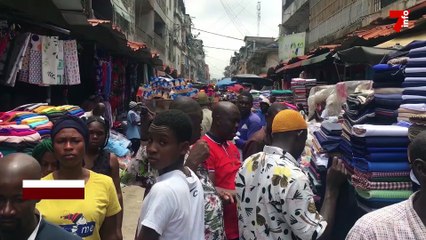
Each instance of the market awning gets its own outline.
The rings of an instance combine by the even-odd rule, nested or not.
[[[306,60],[300,60],[300,61],[290,64],[287,65],[283,67],[284,70],[288,70],[300,67],[302,66],[302,63]]]
[[[304,60],[303,60],[301,65],[304,66],[310,65],[312,64],[319,63],[326,60],[328,56],[332,55],[330,54],[332,53],[328,52],[323,54]]]
[[[234,81],[236,81],[238,83],[247,83],[260,85],[265,86],[271,86],[273,85],[273,81],[267,78],[263,78],[253,74],[239,74],[241,75],[236,75],[231,78],[233,82]]]
[[[375,47],[384,48],[390,48],[398,44],[402,45],[400,46],[405,46],[412,42],[416,40],[419,40],[426,39],[426,32],[421,32],[416,31],[405,35],[396,37],[393,39],[386,42],[380,44]]]
[[[94,26],[90,25],[72,25],[71,28],[72,33],[82,39],[95,42],[105,49],[109,50],[113,53],[120,54],[126,54],[131,50],[127,45],[127,41],[125,35],[114,29],[111,23],[100,23]]]
[[[68,28],[68,23],[64,19],[60,11],[51,0],[38,0],[36,3],[32,0],[0,0],[0,10],[2,14],[20,18],[30,20],[34,23],[38,21],[58,26],[62,28]]]
[[[336,59],[335,60],[343,62],[345,64],[351,65],[354,64],[364,64],[373,65],[377,64],[388,54],[395,51],[394,49],[381,48],[371,47],[356,46],[345,50],[339,51],[332,56]]]
[[[285,70],[296,68],[301,66],[302,62],[306,59],[312,56],[313,55],[302,55],[304,56],[299,56],[292,59],[290,60],[295,60],[295,58],[297,62],[294,62],[290,64],[286,64],[286,65],[278,69],[275,73],[277,73],[277,74]],[[290,62],[289,60],[287,63]]]

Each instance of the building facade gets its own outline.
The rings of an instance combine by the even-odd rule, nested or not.
[[[224,76],[229,77],[240,74],[254,74],[258,75],[267,73],[267,69],[275,66],[279,63],[278,58],[278,47],[276,39],[268,37],[262,37],[246,36],[244,39],[245,45],[240,48],[239,52],[235,52],[233,57],[231,57],[229,66],[225,68]]]
[[[197,72],[206,72],[205,65],[205,58],[198,55],[204,55],[202,44],[200,49],[197,44],[196,51],[189,51],[194,48],[193,44],[196,44],[192,35],[191,27],[192,23],[191,18],[186,12],[185,5],[183,0],[137,0],[135,4],[135,41],[139,41],[143,42],[156,53],[160,56],[164,64],[164,68],[168,67],[171,71],[176,70],[178,76],[192,80],[204,79]],[[200,64],[194,59],[200,59]]]
[[[280,37],[284,37],[293,34],[306,32],[305,47],[305,52],[309,51],[323,45],[337,42],[349,34],[363,27],[367,26],[376,19],[381,18],[385,18],[389,16],[389,10],[394,9],[406,9],[419,3],[425,0],[406,0],[402,1],[394,0],[282,0],[282,22],[280,25]],[[284,61],[289,59],[279,59]]]

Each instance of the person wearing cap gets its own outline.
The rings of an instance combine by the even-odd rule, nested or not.
[[[408,148],[408,156],[414,176],[412,180],[420,184],[420,190],[412,194],[409,199],[396,204],[391,205],[366,214],[356,222],[346,238],[346,240],[367,240],[372,239],[377,240],[400,239],[408,240],[425,239],[426,235],[426,183],[426,132],[420,132],[410,144]]]
[[[32,152],[32,156],[38,161],[41,167],[42,173],[42,177],[44,177],[49,174],[56,170],[57,170],[59,164],[54,155],[53,150],[53,145],[51,139],[44,139],[43,141],[37,144],[34,148]]]
[[[137,114],[138,103],[131,101],[129,104],[129,110],[127,116],[127,120],[126,137],[131,141],[131,145],[133,153],[132,157],[135,157],[139,149],[141,142],[140,143],[141,139],[139,128],[140,117],[138,113]]]
[[[72,116],[65,116],[54,123],[51,132],[51,136],[55,158],[59,161],[59,168],[46,176],[42,180],[52,181],[53,180],[84,180],[85,184],[84,191],[84,199],[59,200],[51,199],[44,199],[37,203],[36,207],[47,221],[53,223],[74,234],[87,240],[119,240],[121,239],[117,232],[117,214],[122,211],[112,178],[108,176],[94,172],[83,167],[84,159],[85,154],[89,145],[90,134],[86,124],[82,119]]]
[[[259,115],[261,126],[266,126],[266,115],[271,104],[268,98],[264,96],[259,96],[260,100],[261,100],[259,104],[260,108],[257,112],[258,117]]]
[[[273,103],[268,109],[266,116],[266,126],[264,126],[258,131],[254,134],[252,136],[246,143],[242,152],[243,159],[246,159],[252,155],[258,153],[262,151],[265,145],[270,145],[271,141],[271,137],[272,123],[275,116],[281,111],[287,109],[287,107],[280,103]]]
[[[328,171],[324,201],[320,214],[316,209],[308,177],[301,169],[298,160],[304,149],[307,138],[307,124],[299,112],[292,110],[283,110],[276,115],[272,124],[272,144],[264,147],[263,152],[250,156],[239,170],[236,179],[236,187],[240,238],[245,239],[300,239],[304,240],[311,239],[331,239],[330,233],[333,225],[337,199],[341,185],[346,179],[344,166],[341,160],[334,159],[332,166]]]
[[[212,112],[210,109],[211,102],[208,96],[204,91],[200,91],[198,95],[197,100],[200,105],[202,109],[203,115],[203,119],[201,125],[202,129],[201,136],[202,136],[210,130],[212,123]]]

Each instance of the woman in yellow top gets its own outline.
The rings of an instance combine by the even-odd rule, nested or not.
[[[89,132],[85,122],[76,117],[66,116],[55,123],[51,131],[54,154],[59,163],[59,169],[43,178],[45,180],[85,180],[85,200],[41,200],[36,206],[46,220],[60,226],[66,230],[75,234],[86,240],[121,240],[117,233],[117,215],[121,210],[114,184],[110,177],[91,171],[82,167],[86,149],[89,143]]]

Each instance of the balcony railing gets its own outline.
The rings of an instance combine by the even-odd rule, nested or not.
[[[152,37],[144,31],[141,28],[137,26],[136,29],[136,35],[137,39],[139,39],[148,45],[150,48],[154,46],[154,38]]]
[[[164,55],[165,54],[166,44],[165,40],[160,36],[155,33],[154,34],[154,44],[153,48],[157,49],[159,51]]]

